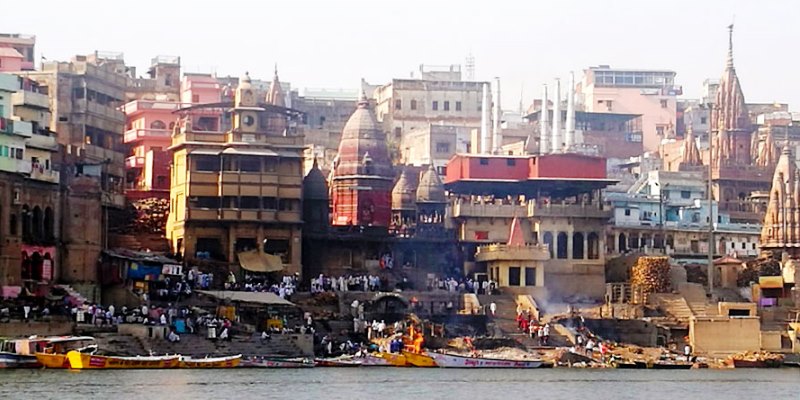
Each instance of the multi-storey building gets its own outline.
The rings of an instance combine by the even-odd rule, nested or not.
[[[125,96],[125,101],[140,100],[150,100],[175,102],[180,100],[181,79],[180,74],[181,70],[180,63],[180,57],[160,55],[152,59],[147,73],[150,78],[141,78],[136,76],[136,68],[131,66],[126,68],[129,75]]]
[[[444,175],[446,165],[455,154],[461,154],[470,152],[471,129],[466,127],[430,124],[425,128],[409,131],[403,138],[401,146],[401,161],[407,165],[418,166],[433,165],[440,175]]]
[[[37,87],[29,82],[14,75],[0,74],[0,239],[0,286],[20,289],[23,285],[33,293],[58,277],[57,268],[60,264],[60,250],[56,246],[60,237],[60,209],[59,177],[54,165],[53,156],[57,149],[54,135],[46,128],[49,117],[47,96],[37,92]]]
[[[584,111],[640,115],[644,150],[649,151],[658,151],[661,140],[673,136],[676,123],[676,96],[682,94],[682,88],[675,84],[675,72],[664,70],[640,70],[618,69],[607,66],[587,68],[577,89],[578,99]]]
[[[605,208],[600,196],[600,190],[614,181],[606,179],[606,159],[576,154],[556,154],[537,156],[496,156],[480,154],[476,155],[457,155],[448,163],[445,184],[451,196],[447,215],[453,219],[446,222],[453,227],[464,259],[464,270],[468,273],[489,273],[491,279],[508,282],[513,290],[522,290],[539,298],[603,298],[605,283],[604,271],[605,257],[605,227],[611,216],[611,211]],[[531,265],[523,271],[519,268],[502,272],[509,276],[492,276],[493,271],[484,269],[486,261],[503,259],[495,250],[490,258],[475,257],[478,246],[509,242],[512,222],[516,217],[525,229],[525,242],[546,245],[550,260],[543,261],[538,254],[529,258],[543,262],[543,274]],[[521,279],[523,272],[531,277]],[[525,282],[537,282],[527,286]]]
[[[234,264],[239,262],[237,253],[254,249],[282,257],[286,273],[301,272],[301,211],[303,137],[292,134],[277,133],[269,124],[274,114],[297,118],[297,114],[285,108],[258,100],[247,75],[238,82],[233,103],[221,102],[188,106],[178,111],[179,118],[169,150],[173,153],[170,196],[170,211],[167,227],[167,236],[175,253],[183,254],[186,259],[210,258]],[[231,128],[225,132],[220,130],[226,113],[231,122]]]
[[[34,59],[34,54],[36,39],[34,35],[20,34],[0,33],[0,71],[33,71],[35,66]]]
[[[107,246],[109,227],[124,206],[125,155],[123,141],[125,115],[120,109],[125,92],[127,79],[125,75],[121,55],[97,53],[87,56],[76,56],[69,62],[44,62],[40,71],[18,73],[37,83],[41,93],[47,93],[52,114],[45,127],[57,132],[57,140],[60,151],[61,184],[65,194],[62,198],[64,209],[70,211],[63,214],[61,239],[64,244],[61,264],[62,280],[69,282],[97,283],[97,260],[102,249]]]
[[[376,89],[374,95],[376,102],[375,108],[378,121],[382,123],[384,132],[389,133],[389,142],[399,145],[404,135],[412,130],[425,129],[431,124],[439,124],[475,128],[481,127],[483,90],[484,83],[488,86],[489,82],[478,82],[462,81],[459,73],[428,73],[421,66],[421,77],[416,79],[394,79],[389,83]]]

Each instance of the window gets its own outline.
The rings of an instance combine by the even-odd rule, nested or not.
[[[410,103],[410,109],[412,110],[416,110],[417,108],[417,101],[415,100],[411,100]]]
[[[707,124],[707,117],[704,116],[700,118],[700,123],[703,124]]]
[[[455,110],[458,111],[462,111],[462,102],[460,101],[456,101],[455,106]]]
[[[661,108],[667,108],[668,106],[668,100],[664,99],[663,98],[660,102]]]
[[[199,156],[195,158],[195,171],[204,172],[218,172],[220,167],[218,158],[214,156]]]
[[[613,107],[613,101],[611,100],[605,100],[606,106],[608,111],[611,111]]]
[[[626,216],[630,216],[631,214],[631,210],[627,208],[625,209],[624,210],[624,215]]]
[[[278,204],[278,209],[281,211],[295,211],[296,209],[295,204],[295,200],[291,199],[279,199]]]
[[[444,142],[437,142],[436,145],[436,152],[439,153],[449,153],[450,151],[450,143]]]
[[[516,160],[514,159],[508,159],[506,160],[507,166],[515,166],[516,164]]]
[[[443,176],[446,175],[447,167],[445,166],[440,166],[435,168],[438,174]]]
[[[508,272],[508,278],[509,280],[508,285],[511,286],[520,286],[521,270],[521,268],[517,266],[518,267],[509,267]]]
[[[395,99],[395,110],[401,110],[402,108],[402,101],[401,99],[397,99],[396,101]]]
[[[662,136],[664,136],[665,132],[665,128],[663,125],[659,125],[657,126],[656,127],[656,131],[657,135]]]
[[[443,106],[443,110],[445,111],[449,111],[450,109],[450,102],[448,101],[444,101]]]
[[[432,110],[437,111],[438,109],[438,101],[433,101],[432,104]]]
[[[681,198],[684,199],[690,199],[691,195],[691,192],[689,191],[683,191],[682,189],[681,194]]]
[[[488,240],[488,231],[475,231],[475,240]]]
[[[273,172],[277,171],[278,166],[278,162],[277,158],[271,157],[270,158],[266,158],[265,163],[265,171],[268,172]]]
[[[662,198],[665,199],[669,199],[670,197],[670,191],[668,190],[662,190]]]
[[[260,209],[260,198],[255,196],[242,196],[240,200],[240,208],[245,209]]]
[[[261,160],[256,157],[243,157],[239,159],[239,170],[242,172],[260,172],[261,168]]]
[[[192,103],[198,103],[200,102],[200,98],[198,94],[193,94],[192,97]]]
[[[190,198],[190,206],[200,208],[219,208],[219,202],[220,198],[215,196],[202,196]]]
[[[486,158],[481,158],[480,161],[480,165],[487,165],[489,164],[489,160]]]
[[[536,268],[534,267],[526,267],[525,270],[525,286],[536,286]]]
[[[263,208],[269,210],[274,210],[276,209],[277,201],[275,197],[263,197],[262,200],[263,204]]]
[[[568,240],[568,236],[565,232],[561,232],[557,234],[556,249],[556,257],[559,259],[567,259]]]
[[[163,121],[159,120],[158,120],[151,122],[150,127],[152,129],[166,129],[166,125]]]
[[[235,196],[224,196],[222,199],[222,208],[239,208],[239,198]]]

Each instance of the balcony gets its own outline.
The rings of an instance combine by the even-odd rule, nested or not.
[[[549,204],[543,205],[532,201],[528,203],[527,217],[539,217],[584,218],[609,219],[612,217],[612,211],[598,208],[598,204]]]
[[[549,252],[547,246],[543,245],[510,246],[502,244],[490,244],[492,245],[479,246],[475,258],[477,262],[498,261],[506,261],[515,260],[526,261],[530,260],[541,261],[545,261],[549,259]]]
[[[32,170],[32,166],[29,160],[21,160],[12,158],[4,157],[0,157],[0,171],[10,172],[13,173],[30,174]]]
[[[145,162],[145,157],[133,156],[131,156],[126,158],[125,164],[126,168],[141,168],[144,166]]]
[[[527,215],[527,207],[523,205],[501,204],[486,203],[484,204],[474,203],[476,204],[456,202],[453,206],[453,217],[484,217],[507,218],[512,218],[516,216],[523,217]]]
[[[60,180],[60,176],[58,171],[50,170],[42,168],[35,164],[31,167],[30,179],[37,180],[57,184]]]
[[[56,142],[56,138],[53,136],[37,134],[33,134],[26,142],[26,147],[31,147],[44,150],[54,151],[58,151],[58,147]]]
[[[49,110],[50,106],[49,101],[49,97],[46,95],[29,91],[18,91],[20,92],[13,93],[11,97],[12,104],[15,106],[25,106],[38,108],[42,109]]]
[[[124,143],[130,143],[138,140],[157,139],[169,140],[171,137],[171,132],[166,129],[132,129],[124,132]]]

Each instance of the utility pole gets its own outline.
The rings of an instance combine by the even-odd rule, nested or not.
[[[708,238],[708,263],[707,270],[709,294],[713,296],[714,282],[714,268],[713,264],[714,258],[714,228],[713,197],[712,193],[713,187],[712,181],[713,171],[713,142],[711,124],[713,116],[712,108],[714,104],[708,103],[709,122],[708,135],[708,146],[709,150],[708,165],[708,178],[707,182],[708,186],[707,191],[709,211]]]

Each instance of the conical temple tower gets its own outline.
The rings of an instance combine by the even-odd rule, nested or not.
[[[783,150],[777,163],[773,179],[767,211],[764,220],[760,241],[762,250],[780,250],[788,252],[790,256],[795,257],[800,253],[800,202],[800,174],[796,167],[794,158],[787,145]]]

